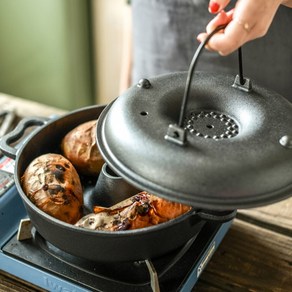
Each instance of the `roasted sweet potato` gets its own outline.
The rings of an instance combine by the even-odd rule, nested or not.
[[[92,176],[97,176],[99,173],[104,163],[104,161],[98,149],[96,139],[96,120],[92,120],[82,124],[78,126],[65,135],[62,141],[61,145],[62,153],[75,167],[80,174]]]
[[[94,207],[94,213],[85,216],[76,223],[76,226],[97,230],[117,231],[137,229],[156,225],[173,219],[189,211],[191,207],[183,204],[169,201],[155,196],[146,192],[142,192],[109,208],[100,207],[98,206]]]
[[[65,222],[72,224],[76,223],[83,216],[83,191],[79,176],[71,162],[61,155],[52,153],[48,153],[38,157],[31,162],[25,171],[21,179],[22,188],[27,197],[40,209],[50,215]]]

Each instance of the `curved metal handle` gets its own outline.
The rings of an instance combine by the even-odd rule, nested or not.
[[[15,160],[16,156],[17,156],[17,152],[22,144],[26,141],[27,138],[35,132],[38,128],[32,130],[30,134],[24,137],[25,130],[33,126],[42,126],[46,124],[49,120],[48,118],[38,117],[31,117],[27,118],[23,118],[18,124],[15,129],[2,137],[0,141],[0,148],[1,150],[6,156]],[[10,146],[13,142],[18,142],[16,147]],[[25,139],[20,141],[19,141],[21,137]]]
[[[200,55],[202,51],[212,36],[220,30],[224,29],[228,25],[226,24],[219,26],[215,28],[199,46],[194,55],[189,68],[187,78],[186,84],[181,106],[178,124],[170,124],[168,128],[167,133],[165,136],[165,139],[180,145],[185,145],[186,141],[186,131],[183,127],[184,118],[190,90],[192,77],[197,63]],[[239,75],[236,76],[234,84],[232,86],[245,91],[249,92],[251,89],[251,84],[250,80],[243,77],[242,62],[242,55],[241,48],[238,49],[239,69]]]

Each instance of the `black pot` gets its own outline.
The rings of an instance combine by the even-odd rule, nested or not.
[[[35,206],[27,197],[24,193],[21,186],[21,178],[26,168],[33,159],[45,153],[60,153],[60,143],[65,134],[78,125],[82,123],[94,119],[98,119],[105,106],[91,106],[74,111],[68,114],[53,120],[47,120],[39,118],[31,118],[22,120],[16,128],[10,133],[2,138],[0,145],[2,152],[9,157],[15,159],[15,183],[18,191],[23,201],[30,219],[32,223],[41,236],[57,247],[66,252],[79,257],[95,261],[122,261],[137,260],[157,257],[173,250],[181,246],[197,234],[208,220],[216,222],[229,220],[234,217],[235,212],[221,212],[214,214],[211,212],[193,210],[173,220],[151,227],[134,230],[112,232],[96,231],[89,230],[74,226],[63,222],[50,216]],[[84,195],[85,202],[91,202],[94,195],[95,181],[84,179],[83,186],[86,191]],[[31,126],[38,126],[32,132],[29,137],[22,141],[22,145],[18,148],[9,146],[18,139],[22,137],[26,129]]]

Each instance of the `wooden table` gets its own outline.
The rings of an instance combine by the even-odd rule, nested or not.
[[[193,291],[203,292],[222,291],[235,291],[292,292],[292,197],[281,202],[264,207],[246,210],[239,210],[236,218],[226,236],[206,267]],[[0,94],[0,106],[15,107],[17,114],[21,116],[33,116],[37,115],[48,116],[55,114],[63,114],[65,111],[31,102],[5,95]],[[0,271],[0,291],[44,291],[9,275]]]
[[[239,210],[237,218],[203,273],[194,291],[260,291],[287,292],[292,291],[292,198],[278,203],[264,207],[247,210]]]

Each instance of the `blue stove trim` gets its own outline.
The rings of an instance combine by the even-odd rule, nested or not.
[[[12,185],[5,193],[5,194],[0,197],[0,246],[1,246],[10,239],[18,228],[19,223],[21,219],[27,218],[27,214],[23,203],[18,193],[15,185]]]
[[[35,285],[49,291],[68,292],[89,292],[91,291],[82,286],[65,279],[60,276],[56,276],[26,263],[5,255],[1,250],[0,255],[0,269]],[[222,224],[222,225],[214,237],[210,238],[210,242],[202,254],[201,259],[194,267],[187,276],[182,287],[180,287],[178,291],[183,292],[190,292],[195,285],[204,269],[207,265],[212,256],[219,246],[222,240],[228,231],[233,221]]]
[[[228,231],[232,224],[233,220],[232,220],[222,224],[222,225],[216,234],[214,238],[210,238],[210,242],[203,253],[202,254],[201,259],[194,267],[186,278],[187,278],[185,282],[184,281],[184,286],[180,288],[179,292],[187,292],[191,291],[197,281],[198,281],[199,277],[208,263],[212,256],[219,246],[224,237]]]
[[[18,260],[7,256],[2,252],[0,252],[0,269],[35,285],[49,291],[68,292],[89,292],[92,290],[88,290],[82,287],[67,281],[67,280],[61,278],[48,273]]]

